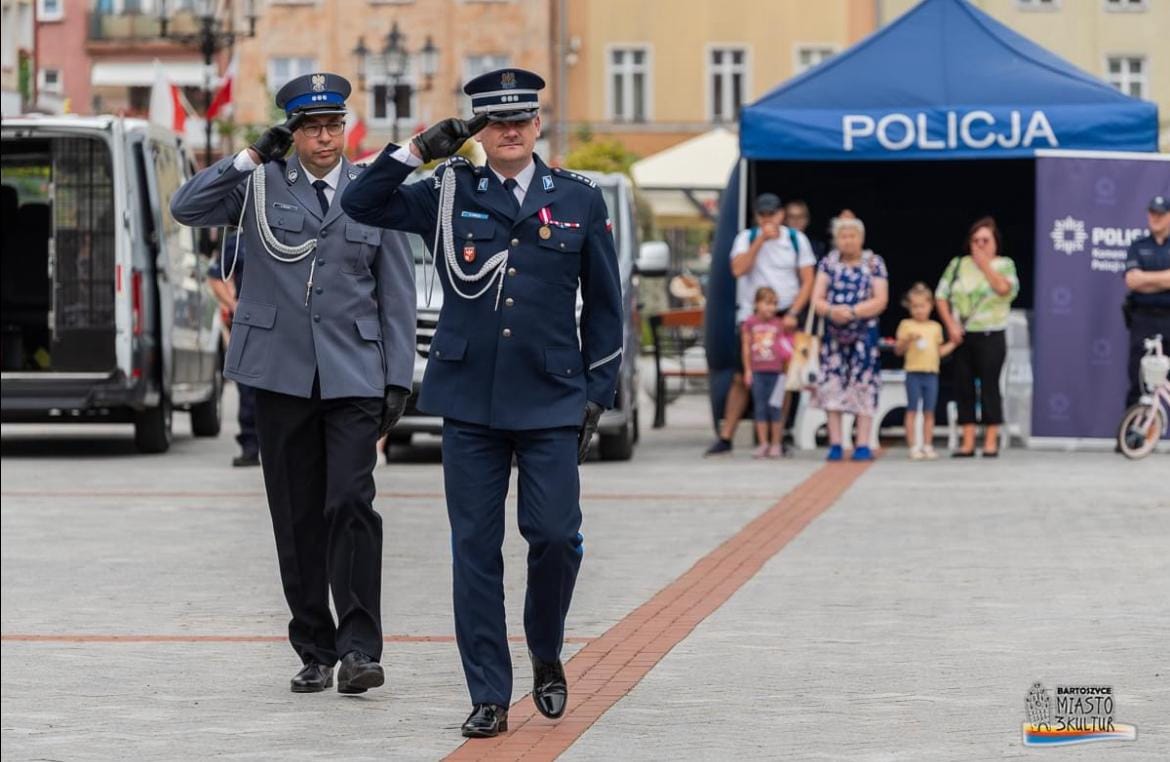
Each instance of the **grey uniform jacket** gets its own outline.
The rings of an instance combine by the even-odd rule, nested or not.
[[[340,199],[348,183],[363,169],[345,160],[328,214],[323,215],[308,173],[294,156],[287,162],[273,161],[266,164],[266,215],[277,240],[292,246],[316,237],[317,249],[298,263],[281,262],[269,255],[257,229],[254,188],[249,192],[242,224],[248,271],[234,318],[224,376],[258,388],[306,398],[311,396],[315,374],[319,374],[321,398],[382,397],[388,384],[411,389],[416,345],[416,300],[413,256],[404,235],[355,222],[343,212]],[[233,167],[234,157],[228,157],[194,175],[171,199],[171,212],[180,223],[205,227],[238,224],[249,174]],[[231,251],[225,253],[225,272],[231,262]],[[311,267],[313,285],[305,300]]]

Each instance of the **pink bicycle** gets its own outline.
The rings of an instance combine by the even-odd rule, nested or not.
[[[1144,341],[1145,353],[1141,362],[1141,380],[1147,392],[1125,412],[1117,434],[1118,447],[1125,456],[1132,459],[1142,458],[1152,452],[1166,431],[1170,414],[1170,358],[1163,353],[1162,337],[1160,334]]]

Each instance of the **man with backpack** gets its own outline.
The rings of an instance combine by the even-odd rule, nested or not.
[[[740,325],[752,314],[755,294],[760,287],[768,286],[777,293],[778,309],[787,330],[797,330],[800,314],[807,305],[812,291],[816,260],[810,241],[804,234],[784,225],[784,208],[779,197],[772,193],[763,193],[756,198],[754,206],[756,225],[739,233],[732,246],[730,267],[737,280],[737,337]],[[706,451],[705,456],[730,454],[736,426],[746,410],[750,393],[739,370],[743,364],[737,356],[735,366],[737,370],[728,393],[718,439]]]

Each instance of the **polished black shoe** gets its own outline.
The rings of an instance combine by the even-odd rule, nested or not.
[[[463,736],[469,738],[490,738],[495,737],[508,729],[507,719],[508,713],[507,708],[491,704],[476,704],[472,712],[462,726],[461,731]]]
[[[564,713],[567,702],[567,684],[562,663],[558,661],[546,664],[529,652],[530,659],[532,664],[534,685],[532,694],[537,710],[546,717],[553,719],[561,717]]]
[[[333,685],[333,675],[332,668],[315,662],[309,662],[291,679],[291,692],[305,693],[322,692]]]
[[[256,453],[243,453],[233,458],[232,463],[232,467],[251,467],[260,465],[259,455]]]
[[[358,651],[350,651],[341,660],[338,671],[338,692],[344,694],[360,694],[384,684],[384,673],[381,665],[365,654]]]

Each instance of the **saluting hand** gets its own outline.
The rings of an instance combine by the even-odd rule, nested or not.
[[[292,143],[292,133],[296,130],[304,116],[297,113],[283,124],[274,125],[264,132],[250,147],[258,156],[262,163],[283,157],[288,151]]]
[[[420,158],[425,162],[446,158],[455,154],[466,140],[484,128],[490,120],[484,115],[479,115],[468,121],[457,118],[450,118],[440,121],[413,138],[412,142]]]

